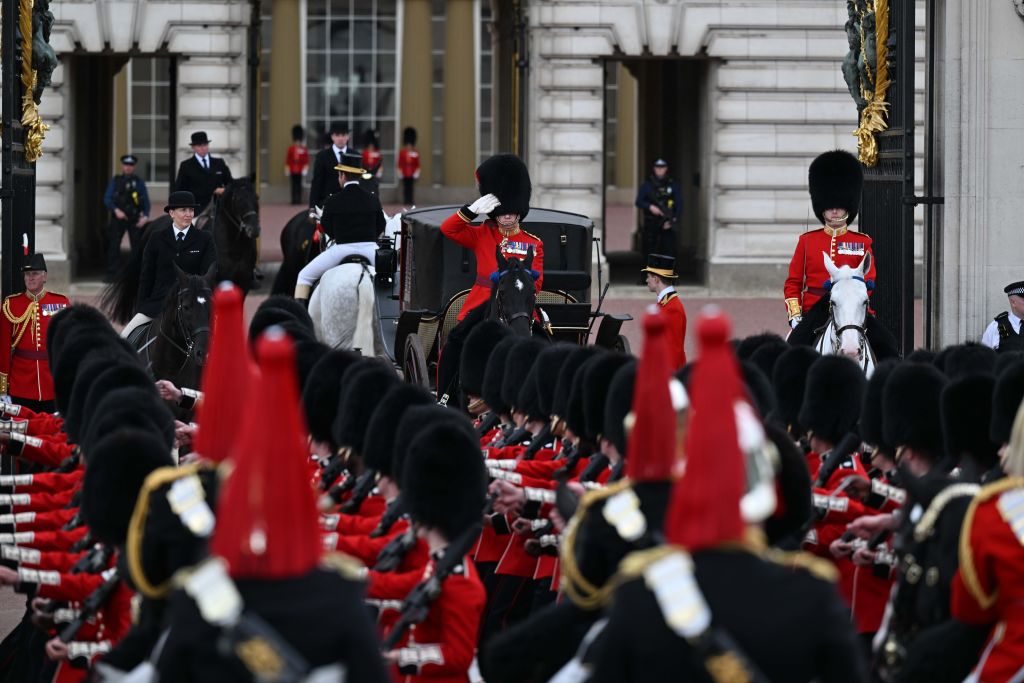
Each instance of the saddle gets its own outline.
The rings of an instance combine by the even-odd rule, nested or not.
[[[357,264],[367,266],[371,266],[373,265],[368,259],[361,255],[357,254],[351,254],[342,259],[339,265],[352,264]]]
[[[127,338],[129,345],[138,352],[142,351],[141,347],[145,342],[146,336],[152,324],[152,320],[142,324],[137,327],[131,332]]]

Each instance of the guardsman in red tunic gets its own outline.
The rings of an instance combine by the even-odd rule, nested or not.
[[[55,408],[53,382],[47,357],[46,334],[50,319],[61,310],[70,305],[69,299],[62,295],[46,291],[47,267],[42,254],[32,254],[23,267],[26,292],[6,297],[3,304],[3,315],[0,319],[0,378],[0,394],[10,395],[12,401],[35,411],[53,412]]]
[[[420,177],[420,154],[416,148],[417,132],[414,127],[406,127],[403,132],[403,147],[399,153],[397,167],[402,182],[403,192],[403,203],[410,207],[414,205],[414,187],[416,179]]]
[[[790,327],[795,327],[810,308],[828,292],[826,283],[830,280],[822,254],[827,254],[838,267],[844,266],[857,267],[868,253],[873,254],[871,237],[859,232],[852,232],[848,226],[854,221],[860,204],[863,174],[858,160],[846,151],[836,150],[819,155],[812,163],[809,172],[809,186],[814,213],[824,227],[801,234],[790,264],[788,276],[783,287]],[[865,279],[871,292],[875,277],[875,259],[873,258]]]
[[[674,370],[686,365],[685,340],[687,320],[685,309],[673,285],[677,276],[674,271],[674,257],[652,253],[648,259],[648,265],[641,272],[646,274],[646,283],[649,290],[658,295],[658,306],[667,319],[666,338],[670,363]]]

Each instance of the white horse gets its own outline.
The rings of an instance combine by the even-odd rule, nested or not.
[[[857,362],[869,378],[873,372],[875,365],[875,357],[867,336],[866,326],[869,301],[865,275],[870,269],[872,256],[869,252],[855,269],[848,266],[837,267],[828,255],[822,251],[825,266],[831,279],[829,320],[816,341],[815,348],[821,355],[844,355]]]
[[[309,301],[309,313],[313,321],[317,338],[333,348],[354,349],[366,356],[388,355],[383,338],[374,282],[375,270],[373,264],[357,263],[343,263],[326,272],[321,278]],[[401,214],[397,213],[389,218],[385,212],[386,225],[384,234],[391,237],[400,232]]]

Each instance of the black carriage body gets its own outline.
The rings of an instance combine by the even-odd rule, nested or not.
[[[473,287],[476,276],[475,256],[471,251],[444,237],[440,231],[441,223],[460,209],[459,204],[411,211],[403,215],[401,301],[403,310],[441,311],[456,294]],[[544,245],[544,289],[548,291],[564,291],[581,304],[590,302],[591,268],[593,253],[593,221],[582,215],[554,210],[531,208],[522,228],[540,238]]]

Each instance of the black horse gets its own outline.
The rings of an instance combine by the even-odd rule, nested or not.
[[[257,254],[257,238],[260,234],[259,207],[258,199],[251,178],[230,181],[217,204],[212,203],[195,220],[195,228],[207,230],[212,222],[217,255],[217,281],[231,280],[246,293],[252,288],[253,275]],[[141,276],[143,255],[150,236],[156,231],[168,228],[172,221],[166,214],[147,223],[137,246],[119,272],[114,282],[107,286],[101,296],[100,305],[116,322],[125,323],[136,313],[138,289]]]
[[[128,341],[137,351],[143,364],[156,379],[166,379],[181,387],[199,387],[209,341],[212,291],[215,280],[215,265],[204,275],[190,275],[176,267],[178,279],[177,286],[170,290],[162,312],[153,320],[138,327],[130,335]]]

